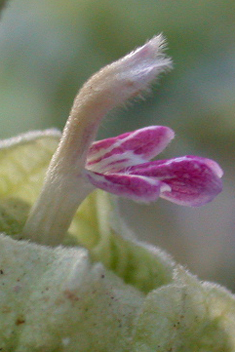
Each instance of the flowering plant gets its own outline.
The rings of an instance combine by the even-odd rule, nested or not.
[[[109,110],[149,89],[150,83],[161,73],[169,69],[172,61],[163,54],[164,42],[162,36],[157,36],[140,48],[96,73],[83,87],[76,98],[69,118],[62,135],[56,130],[33,132],[0,143],[0,205],[1,209],[0,266],[1,294],[0,307],[0,350],[25,352],[40,351],[121,351],[145,352],[158,351],[234,351],[235,305],[234,296],[225,289],[213,284],[200,281],[174,262],[168,255],[157,248],[138,242],[126,227],[118,213],[115,201],[107,192],[145,202],[155,201],[159,196],[181,205],[200,206],[212,200],[222,190],[221,177],[223,172],[216,162],[202,157],[186,156],[165,160],[151,160],[163,150],[174,136],[173,130],[164,126],[152,126],[96,142],[94,140],[100,121]]]

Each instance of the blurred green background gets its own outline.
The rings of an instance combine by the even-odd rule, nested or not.
[[[100,68],[137,47],[156,34],[162,32],[167,39],[169,48],[167,52],[174,60],[174,70],[161,78],[160,84],[156,84],[151,95],[144,101],[139,101],[130,106],[111,113],[100,128],[99,138],[111,136],[148,125],[155,124],[168,125],[176,131],[176,138],[164,154],[163,158],[189,154],[195,154],[216,159],[225,171],[224,182],[224,192],[212,203],[198,209],[185,208],[160,200],[154,205],[140,205],[127,201],[121,203],[122,211],[131,228],[136,232],[139,238],[150,241],[169,251],[174,258],[204,279],[216,281],[235,290],[235,221],[234,164],[235,150],[234,146],[235,126],[235,0],[98,0],[10,0],[2,13],[0,27],[0,105],[1,121],[0,138],[6,138],[29,130],[48,128],[54,126],[62,129],[77,91],[88,77]]]

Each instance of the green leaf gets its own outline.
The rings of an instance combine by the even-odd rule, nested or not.
[[[130,351],[130,346],[133,326],[144,297],[139,291],[127,285],[113,273],[107,270],[99,263],[91,264],[87,250],[80,248],[51,248],[29,243],[23,241],[19,242],[0,235],[0,283],[1,287],[0,296],[0,347],[1,351],[37,352],[42,351],[91,352]]]
[[[30,209],[32,205],[38,197],[49,162],[58,144],[60,136],[60,131],[53,130],[40,131],[27,133],[11,139],[1,141],[0,144],[0,231],[10,235],[15,235],[19,234],[23,227],[28,215]]]
[[[233,352],[235,349],[235,297],[231,293],[217,285],[205,282],[201,282],[181,268],[177,268],[175,272],[174,282],[167,286],[158,289],[150,293],[145,301],[142,312],[138,319],[135,337],[134,352],[145,352],[155,351],[160,352],[172,351],[177,352]]]
[[[42,131],[30,132],[11,139],[1,141],[0,144],[0,198],[10,198],[12,197],[21,199],[32,204],[37,198],[50,160],[58,144],[60,136],[60,132],[54,129]]]
[[[9,198],[7,199],[1,199],[0,202],[0,233],[4,233],[8,235],[12,236],[16,239],[20,239],[21,237],[20,233],[27,219],[28,214],[30,210],[30,206],[29,203],[23,201],[23,200],[16,198]]]
[[[135,237],[126,226],[119,213],[117,205],[116,198],[101,190],[96,190],[83,202],[79,209],[69,230],[73,237],[72,244],[76,240],[81,245],[89,249],[92,260],[102,262],[106,267],[114,272],[127,283],[132,285],[146,293],[157,287],[170,283],[172,280],[172,273],[174,266],[174,262],[168,254],[158,248],[138,242]]]

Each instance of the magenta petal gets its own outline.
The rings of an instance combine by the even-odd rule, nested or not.
[[[169,200],[175,203],[187,206],[193,206],[195,207],[203,205],[212,200],[222,189],[222,183],[220,178],[222,174],[222,171],[218,164],[211,160],[192,156],[187,156],[168,160],[155,161],[132,167],[129,171],[131,174],[140,175],[151,177],[155,177],[163,183],[169,185],[172,191],[165,190],[161,191],[161,197]]]
[[[89,180],[93,185],[106,191],[115,194],[119,196],[125,197],[136,201],[145,202],[155,201],[159,196],[160,192],[161,182],[156,179],[153,179],[148,177],[131,175],[123,174],[105,174],[105,175],[88,171],[86,171],[86,175]]]
[[[170,128],[163,126],[150,126],[138,130],[120,135],[93,143],[89,151],[87,167],[95,171],[118,171],[126,167],[145,162],[160,153],[168,144],[174,136],[174,132]]]

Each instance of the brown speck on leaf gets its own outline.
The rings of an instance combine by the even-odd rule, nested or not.
[[[4,272],[1,268],[0,270],[0,274],[3,275],[4,273]]]
[[[64,294],[66,298],[73,302],[76,301],[80,300],[79,299],[76,295],[76,294],[71,291],[67,289],[67,290],[64,291]]]
[[[15,323],[15,325],[19,326],[20,325],[25,323],[25,319],[21,317],[17,318],[17,319]]]

